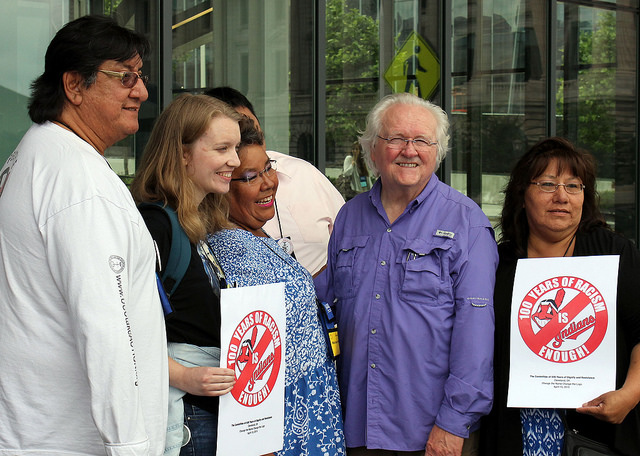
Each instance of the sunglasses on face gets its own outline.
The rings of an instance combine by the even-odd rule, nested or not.
[[[120,72],[116,71],[104,70],[100,69],[98,71],[110,77],[121,79],[120,80],[123,86],[127,88],[133,88],[136,84],[138,79],[141,79],[144,85],[146,86],[149,80],[149,76],[134,72]]]

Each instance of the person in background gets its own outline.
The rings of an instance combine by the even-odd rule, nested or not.
[[[355,141],[352,146],[350,154],[346,156],[343,165],[343,175],[346,183],[349,187],[345,191],[350,195],[348,199],[349,199],[359,193],[370,190],[372,184],[371,177],[363,156],[361,146],[359,142]]]
[[[131,189],[135,200],[140,203],[151,202],[169,206],[177,213],[180,225],[190,242],[189,266],[174,292],[169,298],[174,311],[166,319],[167,338],[169,342],[169,355],[170,411],[165,455],[215,455],[217,443],[218,396],[228,393],[235,383],[233,370],[220,367],[220,288],[224,286],[224,277],[215,273],[220,269],[205,240],[206,234],[227,226],[227,204],[223,194],[228,192],[233,170],[240,164],[236,151],[240,138],[239,122],[242,117],[226,104],[207,96],[185,94],[174,100],[163,112],[155,123]],[[140,210],[158,248],[161,265],[167,265],[172,245],[172,228],[169,217],[162,211],[150,205],[141,205]]]
[[[506,407],[510,364],[510,315],[515,272],[518,259],[572,256],[620,255],[617,292],[616,391],[610,391],[588,402],[584,406],[566,413],[567,422],[585,436],[606,444],[625,455],[640,455],[640,307],[638,303],[637,283],[640,276],[640,254],[634,244],[609,229],[598,207],[595,164],[592,156],[565,139],[556,137],[542,140],[531,148],[515,165],[505,190],[505,200],[500,223],[502,233],[499,245],[500,262],[497,272],[494,300],[496,321],[495,346],[495,400],[491,413],[482,420],[481,436],[481,455],[562,455],[564,433],[563,411],[554,409],[519,409]]]
[[[330,358],[318,314],[314,284],[310,273],[280,247],[263,229],[265,222],[274,216],[276,192],[278,188],[277,162],[266,154],[263,135],[252,123],[251,127],[243,124],[241,131],[242,139],[238,154],[242,163],[234,171],[229,195],[230,207],[229,218],[234,228],[217,231],[207,238],[229,282],[242,286],[260,285],[281,282],[285,283],[286,336],[285,352],[285,421],[283,449],[277,452],[277,456],[336,456],[345,454],[339,391],[334,363]]]
[[[85,455],[161,455],[163,450],[167,415],[167,353],[163,317],[155,281],[155,251],[151,237],[126,186],[112,170],[103,156],[107,148],[138,130],[138,111],[148,95],[141,68],[151,49],[146,38],[103,16],[85,16],[68,23],[58,31],[47,48],[43,74],[33,82],[28,111],[33,124],[0,171],[0,390],[0,455],[70,454]]]
[[[265,223],[264,230],[272,236],[308,270],[314,276],[325,267],[328,240],[331,233],[336,215],[344,203],[342,195],[320,171],[307,161],[271,150],[267,150],[267,155],[278,163],[277,173],[279,181],[279,189],[275,207],[275,217]],[[207,90],[205,94],[224,101],[241,113],[252,119],[261,128],[255,112],[251,103],[242,93],[230,87],[219,87]]]
[[[360,139],[369,168],[380,176],[369,192],[361,193],[346,203],[338,215],[329,244],[327,269],[315,280],[319,298],[334,305],[340,334],[341,354],[337,361],[345,424],[345,435],[349,455],[461,455],[464,439],[477,428],[480,417],[489,412],[492,403],[493,313],[493,287],[498,257],[492,228],[487,218],[474,202],[438,180],[434,173],[446,153],[448,141],[448,119],[440,108],[414,95],[403,93],[388,96],[379,101],[368,115],[366,129]]]

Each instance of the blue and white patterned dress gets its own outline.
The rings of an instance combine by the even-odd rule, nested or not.
[[[562,454],[564,435],[564,425],[560,413],[555,409],[540,409],[522,408],[520,412],[523,433],[523,456],[559,456]]]
[[[285,282],[286,327],[285,416],[284,447],[277,456],[322,456],[345,455],[345,449],[339,392],[335,367],[328,357],[326,344],[317,313],[316,295],[311,275],[294,259],[284,252],[272,238],[257,237],[244,229],[221,230],[207,238],[226,276],[227,283],[248,286]]]

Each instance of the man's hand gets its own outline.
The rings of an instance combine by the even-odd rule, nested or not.
[[[425,456],[461,456],[464,439],[441,429],[436,425],[434,425],[429,437],[426,447]]]

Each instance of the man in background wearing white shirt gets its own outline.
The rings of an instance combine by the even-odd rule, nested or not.
[[[279,185],[276,197],[276,215],[264,225],[264,230],[272,237],[277,240],[284,249],[290,253],[314,276],[326,266],[328,241],[333,228],[335,217],[344,203],[343,197],[328,179],[312,164],[302,159],[270,150],[266,150],[270,159],[276,160]],[[230,87],[219,87],[207,90],[205,94],[224,101],[235,109],[253,120],[260,129],[260,125],[252,104],[242,93]]]

